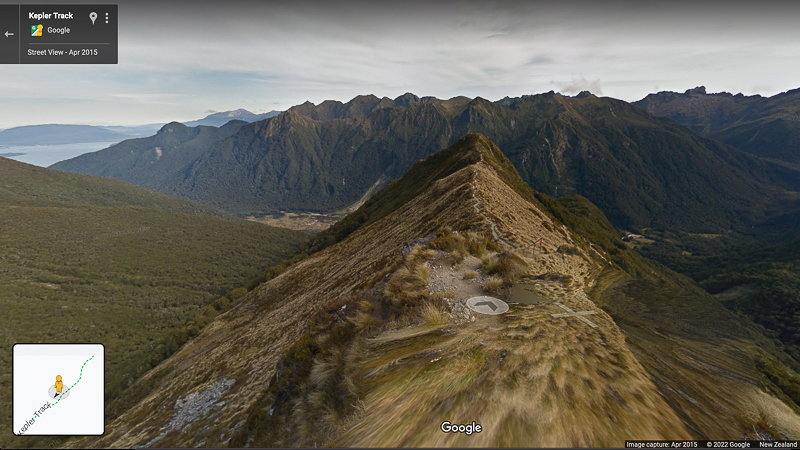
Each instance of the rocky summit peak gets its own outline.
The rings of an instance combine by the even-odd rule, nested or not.
[[[705,95],[707,94],[705,86],[699,86],[692,89],[685,90],[685,94]]]
[[[157,133],[160,134],[166,132],[172,132],[177,129],[180,130],[187,128],[183,123],[173,121],[161,127]]]
[[[420,98],[412,93],[408,92],[398,97],[393,101],[399,106],[409,106],[410,104],[419,102]]]

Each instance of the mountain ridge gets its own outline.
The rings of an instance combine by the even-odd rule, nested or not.
[[[562,204],[530,189],[497,146],[480,134],[468,134],[452,146],[414,165],[403,177],[390,183],[341,223],[358,222],[346,233],[329,232],[329,242],[250,292],[171,357],[134,384],[138,403],[110,424],[106,435],[68,442],[75,447],[160,446],[302,446],[315,444],[369,446],[617,446],[625,439],[692,438],[715,436],[789,435],[800,432],[800,419],[791,400],[776,400],[781,393],[755,366],[757,344],[768,357],[774,352],[764,338],[688,281],[631,253],[617,237],[599,210],[577,195]],[[481,316],[460,305],[476,292],[508,298],[508,292],[490,286],[490,272],[504,283],[536,283],[542,303],[512,304],[507,315]],[[442,420],[482,423],[486,431],[470,437],[441,433]],[[561,311],[555,300],[579,310],[594,309],[595,329],[578,320],[564,321],[551,315]],[[465,267],[473,267],[480,285],[460,276]],[[534,254],[530,245],[539,241],[543,250]]]
[[[0,131],[0,145],[20,146],[27,145],[54,145],[78,143],[122,141],[132,136],[128,133],[113,131],[104,127],[85,125],[43,124],[15,127]]]
[[[232,120],[239,120],[250,123],[276,116],[281,111],[270,111],[266,113],[256,114],[242,108],[234,110],[212,113],[201,119],[182,123],[187,127],[206,126],[222,127]]]
[[[716,232],[757,222],[783,190],[798,188],[796,170],[765,161],[715,141],[701,138],[670,120],[663,119],[621,100],[585,95],[567,97],[551,92],[496,103],[480,98],[443,100],[406,94],[393,100],[372,95],[356,97],[347,103],[328,101],[318,105],[307,102],[275,117],[241,127],[234,135],[215,142],[180,170],[154,181],[143,177],[134,181],[154,189],[198,201],[241,215],[270,214],[281,210],[327,212],[344,208],[360,199],[379,179],[401,177],[412,164],[452,144],[458,136],[471,132],[483,133],[499,145],[531,187],[555,197],[579,192],[601,207],[617,227],[636,230],[650,227],[683,229],[694,232]],[[81,170],[71,160],[60,165]]]
[[[231,120],[221,127],[202,126],[190,127],[178,122],[172,122],[161,127],[154,136],[127,140],[100,151],[84,154],[74,158],[54,164],[49,168],[91,175],[109,177],[139,184],[154,190],[167,191],[161,180],[173,174],[179,177],[187,161],[191,161],[204,152],[209,145],[217,140],[230,136],[247,122],[237,120]]]
[[[681,93],[671,92],[661,92],[649,95],[634,104],[658,115],[669,118],[704,136],[723,142],[749,153],[794,164],[800,163],[800,89],[794,89],[768,97],[758,95],[746,96],[740,93],[735,95],[726,92],[714,93],[707,93],[705,87],[701,86]]]

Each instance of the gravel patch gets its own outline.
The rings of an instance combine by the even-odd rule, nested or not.
[[[235,383],[235,379],[229,379],[221,378],[201,392],[193,392],[182,399],[178,399],[174,404],[175,413],[169,423],[163,428],[161,433],[153,439],[142,446],[147,448],[160,440],[170,432],[174,430],[184,431],[199,418],[204,417],[215,408],[222,407],[217,402],[230,388]]]

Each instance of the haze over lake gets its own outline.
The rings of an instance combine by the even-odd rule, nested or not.
[[[58,162],[78,156],[85,153],[97,151],[109,147],[117,142],[92,142],[90,143],[80,143],[53,145],[27,146],[0,146],[0,156],[42,167],[47,167]]]

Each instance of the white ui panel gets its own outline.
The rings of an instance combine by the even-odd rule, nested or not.
[[[16,344],[13,348],[13,432],[17,435],[102,435],[104,431],[104,346],[100,344]]]

